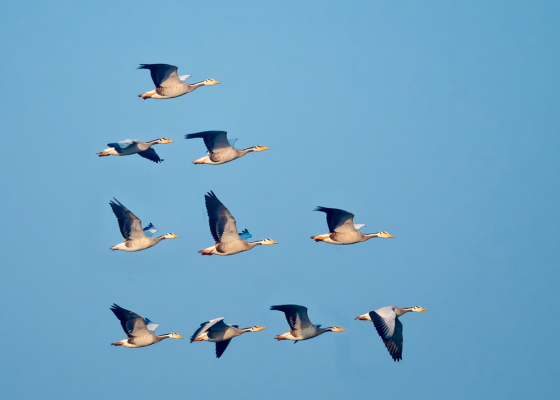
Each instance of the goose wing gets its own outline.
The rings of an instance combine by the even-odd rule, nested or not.
[[[248,229],[244,229],[243,231],[239,233],[240,238],[246,240],[247,240],[252,237],[252,234],[249,233]]]
[[[223,205],[212,191],[205,195],[205,201],[209,222],[210,230],[215,242],[229,242],[241,239],[236,227],[236,221],[228,209]]]
[[[111,305],[111,310],[120,321],[122,327],[124,331],[127,335],[129,337],[141,336],[151,334],[147,327],[144,318],[133,312],[125,309],[115,304]]]
[[[147,236],[152,237],[158,230],[151,222],[149,225],[143,228],[143,230],[146,235]]]
[[[272,306],[270,309],[284,312],[287,321],[290,327],[291,331],[296,331],[308,328],[309,327],[314,326],[309,319],[307,313],[307,308],[303,306],[295,305],[280,305],[276,306]]]
[[[227,148],[231,148],[232,146],[227,138],[227,132],[223,131],[206,131],[202,132],[184,135],[186,139],[197,138],[203,138],[206,147],[209,153],[218,152],[223,150]]]
[[[225,351],[231,341],[231,339],[230,339],[219,342],[216,342],[216,357],[218,358],[222,357],[221,356]]]
[[[174,86],[182,83],[178,76],[177,71],[178,67],[173,65],[165,64],[142,64],[136,69],[146,69],[150,70],[152,80],[154,84],[157,88],[164,87]]]
[[[155,332],[155,331],[159,326],[159,324],[157,324],[147,318],[144,318],[144,321],[148,330],[151,332]]]
[[[353,221],[354,214],[348,212],[344,210],[332,208],[328,208],[319,206],[313,211],[318,211],[326,213],[327,217],[327,222],[330,232],[351,232],[356,231],[354,226]]]
[[[161,159],[152,147],[151,147],[147,149],[147,150],[136,153],[142,157],[157,163],[161,163],[165,160]]]
[[[222,321],[226,318],[221,317],[216,319],[210,320],[203,323],[201,325],[190,338],[191,343],[201,334],[206,332],[212,328],[213,331],[220,331],[220,330],[224,331],[229,327]]]
[[[118,220],[121,233],[124,239],[127,240],[141,239],[146,237],[141,225],[141,220],[137,217],[128,209],[123,205],[115,198],[114,199],[115,201],[110,200],[110,204],[114,213]]]
[[[403,336],[403,327],[392,307],[385,307],[383,308],[369,313],[371,319],[379,335],[382,339],[389,353],[394,361],[402,360]]]

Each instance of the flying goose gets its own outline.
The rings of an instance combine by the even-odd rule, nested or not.
[[[247,332],[258,332],[267,328],[258,325],[247,328],[239,329],[239,325],[228,325],[223,322],[224,317],[222,317],[202,323],[200,327],[195,332],[190,339],[190,342],[205,341],[216,343],[216,357],[220,358],[233,338]]]
[[[365,320],[373,322],[374,325],[379,335],[382,339],[389,353],[394,361],[402,360],[403,336],[403,327],[398,317],[399,317],[408,312],[423,312],[427,310],[418,306],[405,308],[401,308],[393,306],[387,306],[356,317],[355,320]]]
[[[97,153],[98,156],[110,156],[108,155],[123,156],[137,154],[146,159],[159,163],[165,160],[160,158],[152,147],[152,145],[173,143],[173,140],[166,138],[160,138],[148,142],[144,142],[137,139],[127,139],[123,141],[115,143],[107,143],[109,147],[101,152]]]
[[[111,310],[120,321],[122,327],[127,336],[126,339],[110,344],[116,346],[122,346],[132,348],[146,347],[168,338],[177,339],[183,339],[183,337],[176,333],[172,333],[161,335],[153,333],[159,325],[154,323],[148,319],[144,318],[133,312],[125,309],[113,303]]]
[[[150,98],[153,99],[167,99],[181,96],[187,93],[189,93],[202,86],[208,86],[221,83],[213,79],[207,79],[198,83],[190,84],[184,81],[191,75],[178,76],[177,71],[178,67],[167,64],[142,64],[136,69],[146,69],[150,70],[151,76],[156,89],[137,95],[145,100]]]
[[[205,131],[202,132],[184,135],[186,139],[199,138],[203,138],[206,147],[208,151],[208,155],[194,161],[193,164],[210,164],[215,165],[227,163],[243,156],[251,152],[258,152],[268,150],[268,148],[260,145],[241,150],[233,147],[233,145],[237,139],[227,140],[227,132],[223,131]]]
[[[245,230],[240,234],[237,230],[235,219],[227,208],[220,201],[212,191],[205,195],[205,201],[209,222],[210,230],[215,242],[213,246],[207,248],[199,251],[203,255],[211,255],[213,254],[223,256],[236,254],[245,251],[249,250],[258,245],[271,245],[279,243],[271,239],[266,239],[253,242],[249,242],[240,236],[250,233]]]
[[[291,340],[296,342],[298,341],[310,339],[326,332],[343,332],[345,330],[338,326],[324,328],[320,328],[321,325],[313,325],[309,319],[307,313],[307,308],[299,305],[279,305],[277,306],[271,306],[270,310],[275,310],[284,312],[287,321],[290,327],[290,332],[275,336],[274,339],[279,340]]]
[[[151,224],[143,229],[141,224],[141,220],[115,198],[113,203],[111,199],[110,204],[114,213],[118,220],[120,231],[125,241],[109,248],[112,250],[120,250],[130,252],[143,250],[153,246],[165,239],[173,239],[179,237],[171,232],[164,235],[154,238],[146,236],[146,232],[155,227]]]
[[[318,242],[322,241],[327,243],[341,245],[347,245],[366,241],[372,238],[378,237],[383,238],[393,238],[393,236],[384,231],[375,233],[365,234],[357,230],[367,225],[360,224],[353,224],[354,214],[340,209],[322,207],[318,206],[314,211],[320,211],[326,213],[327,217],[327,222],[330,233],[321,235],[311,236],[311,238]]]

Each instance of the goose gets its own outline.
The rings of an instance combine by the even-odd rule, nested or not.
[[[125,309],[113,303],[111,310],[119,320],[127,338],[110,344],[114,346],[122,346],[130,348],[137,348],[149,346],[168,338],[177,339],[183,339],[183,337],[177,333],[171,333],[162,335],[158,335],[154,333],[159,325],[154,323],[148,319],[144,318],[133,312]]]
[[[287,321],[290,327],[290,332],[275,336],[274,339],[279,341],[284,340],[290,340],[295,341],[294,344],[299,341],[313,338],[327,332],[343,332],[345,330],[338,326],[324,328],[320,328],[321,325],[313,325],[309,319],[307,313],[307,307],[296,305],[279,305],[277,306],[271,306],[270,310],[275,310],[284,312]]]
[[[215,242],[213,246],[206,248],[198,252],[203,255],[218,255],[222,256],[231,255],[250,250],[254,247],[260,245],[270,245],[279,243],[271,239],[266,239],[253,242],[249,242],[242,237],[249,232],[245,230],[240,234],[237,230],[236,221],[230,212],[216,196],[211,190],[205,197],[205,201],[209,222],[210,230]]]
[[[124,240],[123,242],[111,247],[110,250],[120,250],[130,252],[138,251],[146,249],[156,245],[156,244],[165,239],[173,239],[179,237],[171,232],[155,238],[146,235],[146,231],[149,231],[154,228],[152,224],[143,229],[142,227],[141,220],[115,198],[114,201],[110,200],[110,205],[114,213],[118,220],[120,230]]]
[[[191,75],[178,76],[177,71],[178,67],[173,65],[165,64],[142,64],[136,69],[146,69],[150,70],[151,76],[156,89],[137,95],[145,100],[148,99],[167,99],[181,96],[185,94],[189,93],[202,86],[209,86],[221,83],[213,79],[207,79],[198,83],[190,84],[185,81]]]
[[[356,317],[355,320],[365,320],[373,322],[374,325],[379,335],[382,339],[389,353],[394,361],[402,360],[403,336],[403,327],[398,317],[399,317],[408,312],[423,312],[428,310],[418,306],[405,308],[401,308],[393,306],[387,306]]]
[[[258,332],[267,328],[258,325],[247,328],[239,329],[239,325],[228,325],[223,322],[224,317],[220,317],[203,323],[201,325],[190,338],[190,342],[207,341],[216,343],[216,357],[220,358],[233,338],[248,332]]]
[[[367,225],[361,224],[353,224],[354,214],[340,209],[322,207],[318,206],[314,211],[318,211],[326,213],[327,217],[327,222],[330,233],[321,235],[311,236],[311,238],[317,242],[322,242],[339,245],[347,245],[366,241],[372,238],[378,237],[383,238],[393,238],[393,236],[384,231],[375,233],[365,234],[357,230]]]
[[[234,144],[237,139],[227,140],[227,132],[223,131],[205,131],[202,132],[185,135],[185,139],[202,138],[208,151],[208,155],[194,161],[193,164],[206,164],[217,165],[226,163],[242,157],[251,152],[259,152],[269,150],[268,148],[260,145],[241,150],[233,147]]]
[[[160,138],[148,142],[144,142],[137,139],[127,139],[123,141],[115,143],[107,143],[109,147],[101,152],[97,153],[99,157],[112,155],[119,156],[123,156],[137,154],[142,157],[157,163],[164,161],[164,160],[160,158],[152,147],[152,145],[173,143],[173,140],[166,138]]]

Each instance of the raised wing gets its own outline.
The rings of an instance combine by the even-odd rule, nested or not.
[[[318,211],[323,212],[327,214],[327,222],[330,232],[342,232],[340,233],[348,232],[352,232],[356,230],[353,224],[353,220],[354,214],[348,212],[344,210],[332,208],[328,208],[319,206],[313,211]]]
[[[157,232],[158,232],[158,230],[151,222],[149,225],[143,228],[143,230],[146,235],[146,236],[151,237]]]
[[[162,87],[167,87],[176,85],[182,83],[177,74],[178,67],[173,65],[165,64],[142,64],[136,69],[146,69],[150,70],[152,80],[154,84],[157,88]]]
[[[116,148],[120,148],[123,149],[128,147],[131,145],[136,143],[136,141],[131,139],[127,139],[116,143],[108,143],[107,146]]]
[[[151,147],[146,150],[138,153],[137,154],[146,159],[159,163],[163,162],[164,160],[160,158],[152,147]]]
[[[215,319],[202,323],[201,325],[195,332],[191,337],[190,340],[191,343],[201,334],[207,331],[211,328],[218,330],[223,329],[223,330],[227,329],[228,326],[223,322],[224,318],[225,317],[221,317],[216,319]]]
[[[212,191],[205,195],[205,201],[209,222],[210,230],[215,242],[229,242],[241,239],[236,227],[236,220],[229,211],[219,200]]]
[[[383,341],[394,361],[402,360],[402,356],[403,338],[402,334],[403,328],[401,323],[396,314],[391,307],[385,307],[383,308],[369,313],[371,319],[375,327],[377,332]]]
[[[128,337],[142,336],[150,333],[146,325],[145,321],[142,317],[135,313],[125,309],[115,304],[111,305],[111,310],[120,321],[122,327]]]
[[[357,230],[361,229],[362,228],[367,226],[364,224],[354,224],[354,228]]]
[[[231,340],[232,339],[230,339],[219,342],[216,342],[216,357],[219,358],[220,358],[228,346]]]
[[[188,80],[188,78],[192,76],[190,75],[181,75],[183,76],[179,76],[179,79],[183,82],[185,82],[187,78]]]
[[[123,205],[115,198],[114,199],[115,201],[110,200],[110,204],[114,213],[118,220],[121,233],[124,239],[127,240],[141,239],[146,237],[146,236],[141,226],[141,220],[137,217],[129,210]]]
[[[227,132],[223,131],[206,131],[202,132],[184,135],[186,139],[199,138],[203,138],[206,147],[209,153],[218,152],[228,148],[232,147],[227,139]]]
[[[154,322],[149,320],[148,318],[144,318],[144,321],[148,330],[153,333],[159,326],[158,324],[154,323]]]
[[[287,321],[290,327],[291,331],[305,329],[309,327],[314,326],[309,319],[307,313],[307,308],[303,306],[295,305],[280,305],[278,306],[272,306],[270,309],[284,312]]]
[[[252,236],[247,229],[244,229],[243,231],[239,233],[240,238],[244,240],[246,240],[252,237]]]
[[[229,143],[231,147],[234,147],[235,142],[239,139],[235,138],[230,138],[232,139],[228,139],[228,143]]]

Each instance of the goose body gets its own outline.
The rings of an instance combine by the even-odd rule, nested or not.
[[[365,234],[357,230],[366,225],[361,224],[355,225],[353,222],[354,214],[340,209],[322,207],[318,206],[314,211],[318,211],[326,213],[327,218],[327,222],[329,229],[329,233],[321,235],[311,236],[311,238],[317,242],[322,242],[339,245],[347,245],[366,241],[370,239],[378,237],[383,238],[392,238],[394,237],[385,231],[380,232]]]
[[[359,316],[354,319],[359,320],[365,320],[373,322],[377,332],[382,339],[389,353],[395,362],[402,360],[403,338],[403,327],[398,317],[399,317],[408,312],[422,312],[427,310],[418,306],[415,307],[401,308],[393,306],[388,306]]]
[[[120,231],[125,241],[109,248],[112,250],[119,250],[129,252],[133,252],[143,250],[154,246],[164,239],[173,239],[179,237],[171,232],[164,235],[154,238],[147,236],[144,229],[147,231],[154,226],[149,226],[143,229],[141,224],[141,220],[137,217],[116,199],[113,199],[116,201],[110,201],[110,204],[113,211],[118,220]]]
[[[150,70],[152,80],[156,88],[156,89],[137,95],[145,100],[148,99],[167,99],[181,96],[185,94],[189,93],[202,86],[209,86],[221,83],[213,79],[207,79],[198,83],[190,84],[184,81],[191,75],[182,76],[178,76],[177,71],[178,67],[167,64],[142,64],[136,69],[146,69]]]
[[[241,237],[236,226],[236,221],[230,212],[216,196],[212,191],[204,196],[209,222],[210,230],[215,242],[213,246],[207,248],[199,251],[203,255],[218,255],[222,256],[231,255],[250,250],[259,245],[270,245],[278,243],[271,239],[266,239],[253,242],[249,242]]]
[[[228,325],[223,322],[224,318],[219,318],[204,322],[195,332],[191,337],[190,341],[193,342],[199,341],[216,342],[216,357],[220,358],[233,338],[248,332],[257,332],[266,329],[265,327],[257,326],[246,328],[242,328],[240,329],[238,325]]]
[[[320,328],[321,325],[316,325],[312,324],[307,315],[307,308],[299,305],[280,305],[276,306],[272,306],[270,309],[284,312],[287,321],[290,327],[290,332],[275,336],[274,339],[279,340],[290,340],[295,342],[310,339],[320,335],[326,332],[341,332],[345,330],[337,326],[324,328]]]
[[[132,348],[146,347],[168,338],[177,339],[183,339],[183,337],[176,333],[171,333],[162,335],[158,335],[154,333],[159,325],[155,324],[148,319],[144,318],[133,312],[125,309],[115,304],[112,305],[111,310],[119,320],[127,338],[115,343],[111,343],[111,345]]]
[[[115,143],[107,143],[109,147],[101,152],[97,153],[98,156],[110,156],[108,155],[123,156],[137,154],[142,157],[157,163],[164,161],[164,160],[160,158],[152,147],[157,144],[162,144],[173,143],[173,141],[167,138],[160,138],[148,142],[144,142],[137,139],[127,139],[123,141]]]
[[[223,131],[207,131],[185,135],[185,139],[202,138],[208,151],[207,155],[197,160],[193,161],[193,164],[206,164],[217,165],[226,163],[242,157],[251,152],[258,152],[268,150],[268,148],[259,145],[245,149],[238,149],[233,146],[234,140],[232,144],[227,138],[227,132]]]

